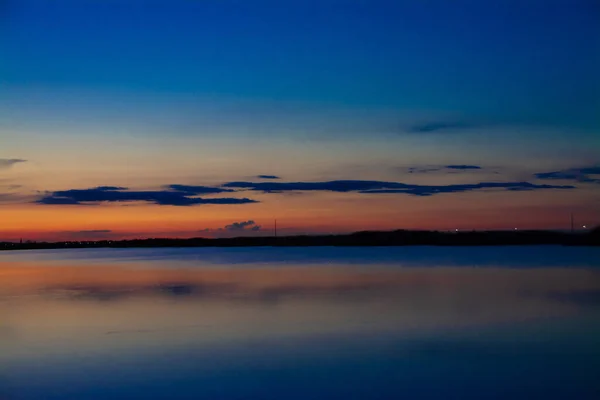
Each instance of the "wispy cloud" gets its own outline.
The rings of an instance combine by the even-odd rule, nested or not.
[[[482,167],[474,165],[466,165],[462,164],[464,165],[448,165],[444,168],[450,169],[459,170],[478,170],[482,169]]]
[[[27,160],[21,159],[8,159],[0,158],[0,169],[6,169],[10,168],[16,164],[21,163],[27,162]]]
[[[477,127],[477,125],[464,122],[440,121],[431,121],[433,122],[428,122],[414,125],[409,128],[409,132],[414,133],[426,133],[449,132],[453,132],[467,129],[471,129]]]
[[[1,188],[9,190],[16,190],[22,188],[22,185],[15,184],[3,185],[0,184],[0,188]]]
[[[188,206],[204,204],[217,204],[226,205],[256,203],[257,201],[246,198],[208,198],[190,197],[198,193],[192,192],[185,192],[174,190],[148,191],[133,191],[120,187],[103,186],[89,189],[74,189],[54,192],[39,199],[36,203],[48,205],[76,205],[97,204],[105,202],[146,202],[159,205],[182,206]],[[217,189],[216,194],[227,190],[222,189]],[[191,186],[187,188],[196,188],[196,191],[200,191],[199,187],[193,187]]]
[[[406,172],[413,173],[418,173],[441,172],[450,172],[473,171],[478,171],[484,169],[480,166],[474,165],[459,164],[461,165],[433,165],[417,166],[409,167]]]
[[[547,172],[537,173],[534,175],[537,179],[548,180],[557,180],[572,181],[586,183],[600,183],[600,166],[592,166],[590,167],[576,168]]]
[[[278,176],[272,175],[258,175],[257,178],[262,179],[282,179]]]
[[[323,182],[228,182],[223,187],[235,188],[270,193],[276,193],[290,191],[319,191],[342,192],[354,192],[368,194],[379,194],[388,193],[405,194],[419,196],[430,196],[445,193],[465,192],[486,189],[491,189],[513,191],[529,191],[547,189],[572,189],[576,187],[569,185],[540,185],[527,182],[482,182],[474,184],[426,185],[408,184],[397,182],[354,180],[339,180]]]
[[[15,204],[34,201],[40,196],[30,192],[22,193],[15,191],[22,187],[19,185],[7,185],[9,186],[0,187],[0,204]]]

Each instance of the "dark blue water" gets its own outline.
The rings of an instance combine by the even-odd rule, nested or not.
[[[566,399],[600,399],[600,249],[551,247],[507,248],[294,248],[94,250],[17,252],[0,254],[0,399]]]
[[[13,252],[0,253],[0,260],[34,261],[67,263],[80,262],[115,262],[144,261],[147,266],[164,261],[160,266],[164,266],[174,262],[180,263],[184,262],[232,266],[254,265],[262,262],[280,266],[301,264],[305,266],[329,264],[350,265],[370,265],[387,264],[395,266],[413,266],[420,267],[443,266],[463,266],[468,267],[481,266],[517,268],[552,267],[600,267],[600,247],[577,247],[546,245],[539,246],[495,246],[453,247],[420,246],[392,247],[269,247],[207,248],[101,249],[38,250],[17,253]]]

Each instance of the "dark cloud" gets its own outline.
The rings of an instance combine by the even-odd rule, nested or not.
[[[456,131],[458,130],[474,128],[476,126],[474,125],[462,122],[454,122],[434,121],[436,122],[431,122],[419,124],[413,126],[409,128],[409,132],[414,133],[423,133],[446,132]]]
[[[430,165],[410,167],[408,169],[408,173],[417,173],[440,172],[450,172],[471,171],[482,170],[483,167],[475,165],[458,164],[460,165]]]
[[[482,167],[474,165],[448,165],[444,167],[448,169],[463,170],[478,170],[482,169]]]
[[[261,231],[262,227],[256,224],[254,220],[246,220],[248,221],[234,222],[221,228],[207,228],[199,230],[198,232],[203,233],[209,233],[217,237],[229,237],[233,233],[237,234],[247,232],[257,232]]]
[[[38,200],[37,203],[41,204],[50,205],[80,205],[81,203],[77,200],[72,198],[60,197],[56,197],[51,195]]]
[[[407,173],[422,173],[437,172],[442,170],[445,168],[442,166],[429,166],[425,167],[409,167],[407,171],[409,172]]]
[[[110,233],[113,231],[111,230],[102,229],[100,230],[85,230],[77,231],[77,233],[87,234],[104,233]]]
[[[7,169],[18,163],[23,163],[27,161],[28,160],[20,159],[6,159],[0,158],[0,169]]]
[[[129,189],[125,187],[107,186],[100,186],[95,189],[110,191],[113,190],[127,190]]]
[[[278,176],[272,175],[258,175],[257,177],[261,179],[282,179]]]
[[[185,206],[204,204],[239,204],[254,203],[257,201],[246,198],[213,198],[209,199],[193,197],[189,197],[197,193],[164,190],[160,191],[130,191],[125,188],[105,186],[88,189],[74,189],[62,191],[57,191],[43,197],[36,202],[40,204],[53,205],[61,204],[66,205],[97,204],[103,202],[126,202],[139,201],[152,203],[160,205]]]
[[[255,221],[251,220],[240,222],[235,222],[229,225],[226,225],[224,229],[227,231],[258,231],[262,228],[260,227],[262,226],[256,225]]]
[[[576,187],[572,186],[538,185],[525,182],[483,182],[475,184],[466,184],[444,185],[437,186],[417,185],[413,187],[405,189],[381,189],[365,191],[360,191],[360,193],[401,194],[407,194],[419,196],[430,196],[438,194],[464,192],[486,189],[495,189],[511,191],[530,191],[544,189],[572,189]]]
[[[369,190],[391,188],[402,188],[412,186],[399,183],[375,181],[349,180],[337,180],[339,181],[317,182],[230,182],[223,185],[225,187],[251,190],[267,192],[300,191],[322,191],[345,192],[354,192],[364,190]]]
[[[420,196],[428,196],[445,193],[464,192],[485,189],[494,189],[514,191],[549,189],[574,189],[574,186],[560,185],[538,185],[527,182],[483,182],[475,184],[429,185],[406,184],[397,182],[350,180],[339,180],[324,182],[292,182],[288,183],[280,182],[231,182],[224,185],[226,187],[273,193],[289,191],[320,191],[343,192],[355,192],[369,194],[378,194],[389,193],[406,194]]]
[[[590,166],[592,167],[576,168],[568,169],[550,172],[536,173],[535,176],[536,178],[546,180],[566,180],[579,182],[586,183],[600,183],[600,177],[592,177],[595,175],[600,175],[600,166]]]
[[[232,192],[233,190],[226,189],[214,187],[203,186],[185,185],[177,184],[167,185],[168,189],[182,193],[188,196],[207,194],[214,194],[228,192]]]

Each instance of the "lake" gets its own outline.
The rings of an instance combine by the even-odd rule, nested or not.
[[[93,249],[0,252],[0,399],[468,399],[600,399],[600,248],[547,246],[499,247],[421,247],[319,248],[231,248]]]

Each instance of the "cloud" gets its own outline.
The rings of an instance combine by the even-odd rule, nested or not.
[[[77,233],[86,234],[106,233],[111,233],[112,231],[113,230],[101,229],[99,230],[83,230],[77,231]]]
[[[276,193],[288,191],[313,191],[352,192],[368,194],[389,194],[394,193],[421,196],[428,196],[445,193],[465,192],[486,189],[496,189],[512,191],[527,191],[545,189],[574,189],[574,186],[564,185],[539,185],[526,182],[484,182],[473,184],[431,185],[420,185],[380,181],[348,180],[336,180],[338,181],[318,182],[230,182],[222,186],[226,187],[257,191],[268,193]]]
[[[234,222],[223,227],[213,229],[211,228],[207,228],[199,230],[198,232],[203,233],[209,233],[216,237],[228,237],[232,233],[257,232],[261,231],[262,227],[256,224],[254,220],[246,220],[248,221]]]
[[[224,229],[227,231],[259,231],[261,228],[261,226],[255,224],[255,221],[251,220],[240,222],[235,222],[229,225],[226,225]]]
[[[257,178],[264,179],[282,179],[278,176],[272,175],[258,175]]]
[[[8,192],[0,191],[0,204],[17,204],[25,202],[30,202],[35,200],[39,196],[30,193],[26,193]],[[9,186],[7,190],[12,190],[16,188]],[[14,185],[17,186],[19,185]]]
[[[547,180],[564,180],[580,182],[585,183],[600,183],[600,177],[592,177],[595,175],[600,175],[600,166],[590,166],[592,167],[575,168],[556,171],[550,172],[536,173],[534,176],[538,179]]]
[[[96,188],[96,189],[108,191],[115,190],[126,190],[129,189],[125,187],[107,186],[100,186]]]
[[[389,182],[352,180],[337,180],[339,181],[317,182],[230,182],[223,185],[225,187],[259,191],[268,192],[299,191],[322,191],[345,192],[354,192],[363,190],[382,189],[392,187],[407,187],[411,185]]]
[[[478,170],[482,169],[482,167],[474,165],[448,165],[444,167],[448,169],[463,170]]]
[[[464,129],[471,129],[477,126],[462,122],[435,121],[431,122],[414,125],[409,128],[409,132],[414,133],[428,133],[445,132],[449,132],[456,131]]]
[[[445,193],[452,193],[474,191],[484,189],[497,189],[511,191],[530,191],[544,189],[574,189],[574,186],[538,185],[526,182],[483,182],[475,184],[466,184],[444,185],[436,186],[414,185],[414,187],[403,189],[380,189],[365,191],[360,191],[360,193],[399,194],[407,194],[419,196],[430,196]]]
[[[437,172],[442,170],[445,168],[442,166],[428,166],[426,167],[409,167],[407,171],[409,173],[422,173]]]
[[[82,204],[77,200],[72,198],[62,197],[58,197],[50,195],[38,200],[38,201],[35,202],[39,204],[52,205],[78,205]]]
[[[27,162],[27,160],[21,159],[6,159],[0,158],[0,169],[6,169],[10,168],[15,164]]]
[[[72,205],[95,204],[106,202],[128,202],[139,201],[152,203],[160,205],[183,206],[189,206],[203,204],[239,204],[256,203],[257,201],[246,198],[207,198],[190,197],[196,193],[166,190],[158,191],[131,191],[126,188],[106,186],[99,187],[87,189],[74,189],[54,192],[39,199],[36,203],[48,205]]]
[[[23,187],[22,185],[12,184],[11,185],[1,186],[0,187],[6,188],[8,190],[14,190],[19,189]]]
[[[445,172],[454,172],[454,173],[462,171],[478,171],[484,169],[480,166],[474,165],[459,164],[461,165],[431,165],[411,167],[407,168],[409,173],[423,173],[444,171]]]
[[[233,190],[226,189],[214,187],[202,186],[187,185],[175,184],[166,186],[166,188],[175,191],[180,192],[188,196],[206,194],[214,194],[228,192],[233,192]]]

